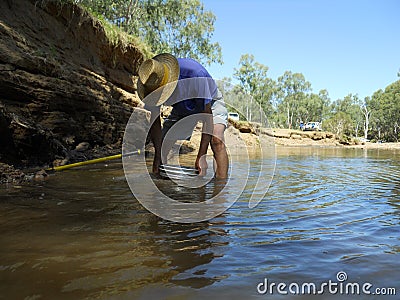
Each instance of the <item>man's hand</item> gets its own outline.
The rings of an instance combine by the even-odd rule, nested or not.
[[[213,129],[213,119],[212,114],[211,105],[209,102],[205,107],[204,113],[206,114],[203,120],[202,134],[198,153],[195,164],[195,166],[200,172],[201,177],[206,175],[206,171],[208,167],[206,160],[207,151],[212,137]]]
[[[204,155],[200,157],[198,155],[197,159],[196,157],[195,168],[199,170],[199,175],[201,176],[205,176],[207,172],[208,166],[206,159],[206,155]]]

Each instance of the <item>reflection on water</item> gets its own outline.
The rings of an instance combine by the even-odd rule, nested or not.
[[[47,181],[0,189],[0,295],[6,299],[41,299],[110,298],[114,299],[139,298],[186,299],[210,297],[241,299],[257,295],[256,285],[265,278],[275,282],[321,282],[336,279],[337,272],[345,271],[352,282],[372,282],[374,286],[396,287],[399,294],[400,263],[398,257],[400,250],[400,153],[331,148],[279,148],[275,175],[272,186],[261,203],[253,209],[248,208],[249,189],[241,194],[238,201],[226,212],[212,220],[193,224],[180,224],[162,220],[145,210],[132,196],[125,179],[120,162],[57,173]],[[189,193],[194,200],[212,196],[218,188],[218,183],[210,182],[205,188],[187,190],[171,185],[169,192],[176,196]],[[240,193],[233,185],[226,193],[226,198]],[[164,188],[168,187],[170,181],[163,181]]]

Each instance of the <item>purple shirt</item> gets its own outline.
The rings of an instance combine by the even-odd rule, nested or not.
[[[194,60],[189,58],[177,58],[180,68],[180,74],[177,87],[171,97],[172,105],[176,113],[183,116],[203,112],[206,104],[210,103],[217,95],[217,85],[208,72],[201,64]]]

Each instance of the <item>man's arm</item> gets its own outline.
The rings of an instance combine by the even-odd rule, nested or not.
[[[195,167],[200,170],[200,175],[205,175],[205,169],[207,169],[207,164],[205,155],[207,154],[208,147],[210,143],[212,137],[213,127],[213,119],[211,107],[211,103],[207,103],[209,104],[206,104],[204,112],[206,115],[203,121],[202,133],[201,140],[198,153],[196,160]]]

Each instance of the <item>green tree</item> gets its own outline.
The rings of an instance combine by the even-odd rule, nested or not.
[[[191,57],[207,64],[214,62],[222,63],[221,46],[217,43],[211,43],[216,18],[214,14],[210,11],[205,10],[204,5],[198,0],[148,0],[143,2],[144,12],[145,12],[141,18],[141,27],[137,33],[144,38],[144,40],[152,46],[153,51],[157,53],[168,52],[181,57]]]
[[[114,24],[120,27],[127,32],[132,33],[130,28],[138,28],[140,20],[139,16],[142,14],[143,5],[142,7],[142,1],[136,0],[74,0],[74,3],[82,5],[97,15],[101,15],[109,21]]]
[[[199,61],[205,64],[210,64],[213,62],[222,63],[222,52],[219,44],[211,42],[214,30],[214,25],[216,18],[212,12],[205,9],[203,4],[198,0],[76,0],[74,1],[85,6],[95,13],[103,16],[112,23],[120,27],[128,33],[140,37],[143,41],[149,45],[154,53],[158,53],[167,52],[179,57],[190,57]]]
[[[305,94],[305,97],[302,97],[300,101],[299,106],[297,110],[297,119],[301,122],[305,123],[311,121],[315,121],[322,122],[324,119],[326,114],[327,108],[330,102],[329,96],[327,90],[322,90],[317,94],[313,93]]]
[[[350,115],[342,111],[339,111],[334,114],[328,119],[326,121],[324,124],[324,129],[334,133],[338,136],[350,135],[353,129],[352,125],[352,121]]]
[[[364,126],[365,120],[361,108],[363,104],[362,100],[359,98],[357,94],[350,94],[344,98],[349,97],[350,99],[350,105],[349,109],[347,113],[348,113],[352,121],[352,125],[353,131],[349,134],[359,138],[359,134]]]
[[[320,99],[321,99],[322,105],[321,111],[318,111],[319,114],[320,112],[320,119],[323,123],[325,119],[326,120],[329,115],[330,111],[329,110],[329,106],[331,102],[328,91],[325,89],[321,89],[318,94]],[[317,116],[318,115],[314,116],[317,117]]]
[[[364,131],[364,138],[366,139],[368,138],[368,134],[370,127],[371,114],[374,107],[375,106],[374,103],[370,97],[366,97],[362,103],[361,102],[360,108],[362,112],[364,119],[363,129]]]
[[[380,104],[381,99],[384,92],[381,88],[380,90],[376,91],[368,100],[368,105],[373,108],[371,110],[370,124],[370,128],[369,132],[370,132],[371,139],[375,139],[380,140],[381,138],[382,130],[384,126],[384,113]]]
[[[247,93],[252,97],[248,97],[248,103],[246,103],[246,118],[250,121],[256,120],[263,123],[261,111],[269,116],[272,112],[272,99],[275,88],[275,82],[270,78],[269,78],[267,73],[269,68],[261,63],[255,61],[254,56],[249,54],[246,54],[241,56],[239,63],[239,68],[235,68],[234,73],[234,78],[238,80],[245,93]],[[252,115],[257,112],[259,112],[257,116]]]
[[[357,94],[349,94],[342,99],[339,99],[333,102],[330,107],[331,115],[325,123],[325,128],[341,136],[343,135],[350,136],[358,136],[364,123],[364,118],[361,109],[362,103]]]
[[[400,137],[400,79],[386,87],[384,91],[380,90],[376,91],[369,100],[369,104],[371,108],[371,136],[375,139],[389,141],[399,141]]]
[[[300,118],[299,112],[302,113],[302,108],[304,104],[307,100],[307,94],[311,89],[311,84],[307,81],[305,79],[304,75],[300,73],[293,73],[290,71],[286,71],[283,75],[278,78],[278,90],[277,90],[279,102],[278,106],[278,110],[283,114],[284,112],[286,115],[286,125],[289,129],[296,125],[294,123],[302,121]]]

